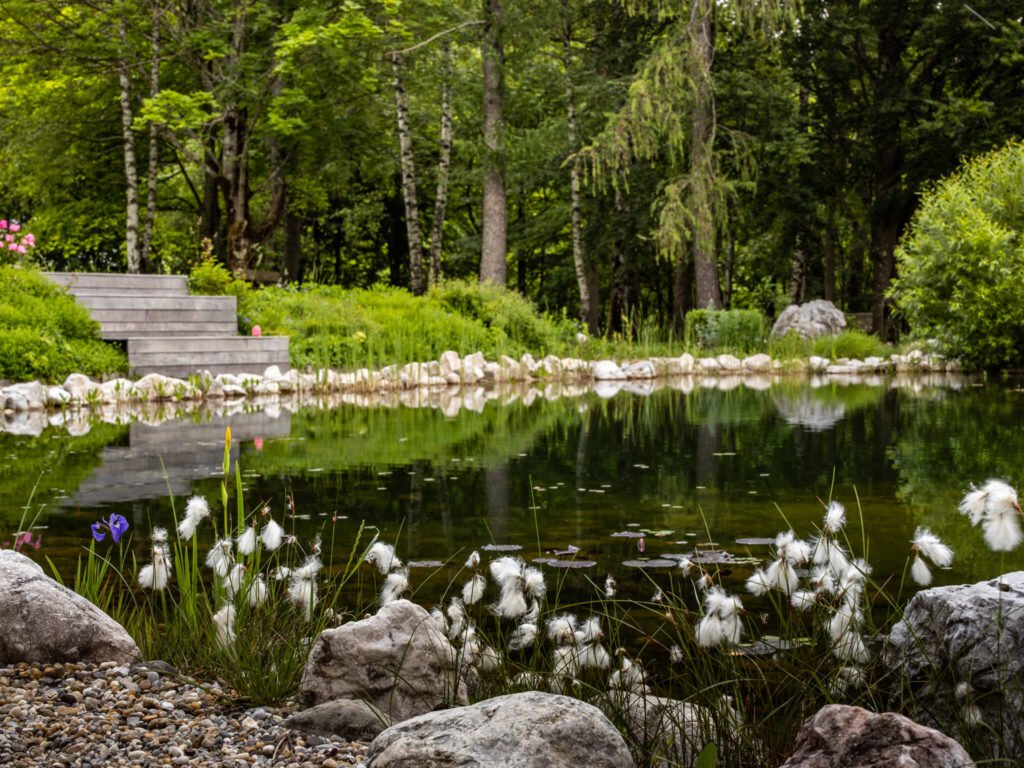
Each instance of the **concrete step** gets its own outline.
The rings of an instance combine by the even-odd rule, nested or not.
[[[68,289],[73,295],[102,295],[106,293],[133,293],[144,292],[148,294],[188,295],[188,277],[183,275],[134,275],[130,274],[73,272],[69,273],[47,272],[45,276],[57,284]]]
[[[76,301],[88,309],[92,318],[100,324],[100,337],[109,340],[125,340],[134,336],[208,336],[231,335],[237,333],[237,299],[232,296],[199,296],[152,293],[141,289],[134,293],[111,293],[76,295]]]
[[[290,367],[288,357],[288,337],[205,336],[201,337],[129,337],[127,342],[130,373],[139,376],[154,372],[177,377],[183,377],[206,370],[212,373],[262,373],[268,366],[277,365],[283,372]]]

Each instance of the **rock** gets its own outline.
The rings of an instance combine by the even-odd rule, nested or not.
[[[447,378],[448,374],[460,374],[462,369],[462,361],[457,352],[449,350],[441,354],[440,361],[440,375]]]
[[[471,706],[425,714],[386,729],[370,745],[367,765],[373,768],[502,766],[508,768],[625,768],[635,765],[619,732],[595,706],[569,697],[541,692],[527,692],[496,697]]]
[[[610,381],[625,380],[626,376],[622,369],[614,362],[609,360],[602,360],[595,363],[592,368],[592,375],[595,380],[602,381]]]
[[[717,373],[721,370],[721,366],[716,358],[701,358],[696,361],[696,371],[704,373]]]
[[[379,709],[369,702],[344,699],[336,699],[293,714],[282,723],[287,728],[326,736],[337,735],[347,740],[370,741],[384,730],[392,725],[391,719]]]
[[[771,333],[771,337],[780,338],[792,331],[805,338],[815,338],[828,335],[837,335],[847,328],[844,314],[830,301],[818,299],[799,305],[791,305],[784,310],[775,321]]]
[[[275,380],[282,378],[282,373],[278,365],[271,365],[265,369],[263,375],[264,379]]]
[[[688,353],[685,353],[678,358],[678,362],[681,373],[686,374],[692,373],[696,365],[696,361],[692,354]]]
[[[5,411],[24,412],[29,410],[29,404],[26,398],[18,392],[11,389],[5,389],[0,392],[0,404]]]
[[[457,677],[456,653],[449,642],[436,628],[427,611],[407,600],[398,600],[383,607],[375,616],[326,630],[315,641],[306,664],[299,692],[306,704],[318,704],[335,699],[364,699],[370,701],[397,722],[431,711],[442,705],[463,704],[468,701],[465,686]]]
[[[173,381],[157,373],[150,373],[138,380],[135,384],[136,391],[141,399],[146,400],[159,400],[170,399],[174,393],[173,385],[169,382]]]
[[[100,387],[83,374],[73,373],[68,376],[63,383],[63,388],[70,396],[71,400],[78,402],[86,402],[89,397],[89,393],[94,390],[99,391]]]
[[[816,372],[824,372],[831,363],[830,359],[812,355],[808,360],[808,366],[811,371]]]
[[[959,743],[940,732],[924,726],[896,713],[875,714],[859,707],[828,704],[802,725],[792,754],[781,768],[886,768],[890,766],[912,766],[918,768],[969,768],[976,764]]]
[[[44,662],[114,661],[120,663],[131,663],[140,659],[140,652],[134,641],[122,627],[93,604],[45,575],[42,568],[25,556],[11,550],[0,550],[0,582],[4,587],[0,594],[0,664],[13,664],[21,662]]]
[[[655,367],[649,360],[641,360],[629,364],[621,370],[627,380],[644,380],[656,378],[657,374]]]
[[[953,733],[958,723],[979,718],[986,728],[994,728],[997,740],[1000,732],[1008,754],[1021,754],[1024,747],[1024,626],[1024,572],[1017,571],[996,579],[975,584],[932,588],[917,593],[908,604],[902,620],[893,627],[883,651],[886,666],[898,674],[904,690],[893,694],[891,703],[925,723]]]
[[[54,406],[61,407],[69,403],[71,399],[71,395],[62,387],[58,386],[51,386],[47,389],[46,398],[46,404]]]
[[[132,398],[134,393],[134,384],[130,380],[123,378],[118,378],[104,382],[100,387],[102,402],[106,404],[113,404],[129,402]]]
[[[563,367],[562,362],[557,356],[551,355],[547,355],[541,362],[541,369],[545,375],[551,378],[557,378],[561,375]]]
[[[734,372],[742,370],[743,366],[742,362],[737,358],[730,354],[721,354],[716,359],[721,369],[724,371]]]
[[[772,369],[772,360],[770,356],[763,353],[759,353],[745,358],[742,362],[742,369],[753,372],[766,372]]]
[[[19,383],[4,388],[3,393],[8,398],[12,397],[19,398],[24,401],[24,407],[20,408],[15,408],[15,410],[41,410],[45,408],[47,400],[47,389],[44,385],[37,381]],[[4,407],[11,407],[8,404]]]

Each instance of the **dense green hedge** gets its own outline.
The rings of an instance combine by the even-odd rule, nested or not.
[[[1024,364],[1024,143],[1013,142],[1002,149],[970,160],[961,170],[926,193],[897,252],[898,274],[892,292],[898,311],[907,320],[914,335],[936,339],[947,352],[978,368],[996,368]]]
[[[34,270],[12,266],[2,266],[0,270],[0,377],[20,381],[39,379],[58,383],[74,371],[92,376],[127,371],[127,361],[123,352],[95,338],[100,327],[74,299]]]

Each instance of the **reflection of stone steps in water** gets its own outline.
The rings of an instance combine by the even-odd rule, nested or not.
[[[167,422],[156,427],[137,422],[130,425],[129,446],[108,446],[101,451],[102,463],[61,506],[78,508],[101,506],[109,503],[128,502],[144,498],[160,498],[168,495],[183,496],[189,494],[193,481],[221,475],[226,427],[230,425],[232,432],[231,460],[237,459],[239,443],[261,437],[287,437],[290,433],[290,413],[283,410],[277,418],[271,418],[263,412],[212,417],[197,424],[186,419]]]

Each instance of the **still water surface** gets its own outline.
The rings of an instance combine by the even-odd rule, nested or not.
[[[471,550],[488,544],[517,545],[524,557],[594,564],[563,571],[564,588],[584,597],[613,572],[624,595],[644,599],[670,576],[670,569],[642,568],[643,562],[684,555],[708,540],[736,556],[767,556],[766,545],[749,542],[791,527],[801,536],[812,536],[830,496],[846,504],[850,521],[846,532],[856,554],[867,554],[878,581],[901,580],[915,526],[928,526],[957,551],[953,569],[936,575],[936,584],[974,581],[1024,567],[1024,548],[1002,558],[987,551],[980,534],[955,509],[968,484],[996,476],[1018,484],[1024,464],[1024,391],[1013,385],[942,379],[867,384],[781,380],[769,387],[698,388],[685,393],[669,386],[647,395],[620,393],[489,405],[450,417],[435,408],[345,406],[179,420],[158,426],[94,424],[85,435],[72,437],[63,427],[51,427],[36,437],[1,434],[0,537],[10,547],[26,504],[37,525],[22,551],[41,562],[46,555],[69,577],[94,521],[116,511],[134,527],[130,545],[141,562],[146,560],[146,533],[152,525],[172,526],[171,499],[180,510],[188,494],[203,494],[218,508],[224,428],[230,423],[250,511],[265,505],[305,542],[320,532],[343,562],[361,523],[376,527],[406,561],[452,561],[449,568],[416,567],[410,579],[425,604],[436,600]],[[736,581],[749,576],[750,566],[732,568]]]

